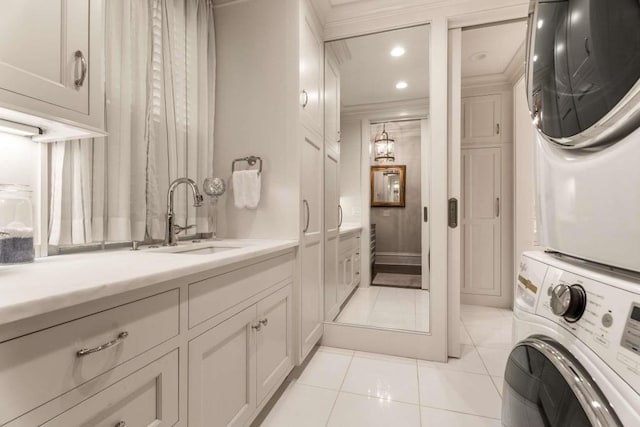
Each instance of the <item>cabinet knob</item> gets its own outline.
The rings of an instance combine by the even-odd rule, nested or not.
[[[265,319],[259,320],[259,324],[263,324],[261,325],[266,326],[268,325],[268,318],[263,318]]]
[[[124,421],[120,421],[113,427],[124,427],[126,426],[126,422]]]
[[[262,326],[261,322],[259,322],[256,324],[251,326],[251,328],[257,331],[258,333],[261,330]]]

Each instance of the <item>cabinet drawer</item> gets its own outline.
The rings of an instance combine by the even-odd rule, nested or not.
[[[189,328],[195,326],[208,319],[212,318],[233,306],[274,285],[292,277],[293,273],[293,254],[289,253],[259,263],[197,282],[189,285]]]
[[[0,390],[3,396],[0,400],[0,425],[74,388],[161,343],[179,334],[179,290],[173,290],[120,306],[12,340],[0,344]],[[107,343],[112,343],[101,350],[79,356],[78,351],[84,349],[95,349]],[[116,341],[125,332],[129,335]]]
[[[96,426],[97,427],[129,426],[141,427],[146,426],[150,427],[173,426],[178,420],[178,349],[170,353],[101,391],[65,412],[45,423],[43,427]]]

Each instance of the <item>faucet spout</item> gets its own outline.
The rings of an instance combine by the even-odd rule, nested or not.
[[[196,182],[189,178],[183,177],[175,180],[170,184],[167,195],[167,205],[166,224],[165,239],[164,246],[168,245],[173,246],[177,245],[177,242],[175,229],[176,227],[174,219],[174,195],[176,187],[181,184],[187,184],[191,190],[194,202],[193,207],[201,207],[204,199],[198,188]]]

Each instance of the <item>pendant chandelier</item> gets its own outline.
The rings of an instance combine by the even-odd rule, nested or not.
[[[394,150],[394,146],[395,140],[390,138],[387,132],[383,123],[383,130],[380,134],[375,137],[374,143],[374,147],[375,161],[386,161],[393,162],[395,159]]]

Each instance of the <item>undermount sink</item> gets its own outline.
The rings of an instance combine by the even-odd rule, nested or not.
[[[241,249],[249,245],[245,243],[237,242],[232,241],[208,241],[182,242],[175,246],[151,246],[142,249],[151,252],[178,254],[195,255],[208,255]]]
[[[237,247],[228,247],[210,246],[208,247],[198,248],[192,249],[178,248],[174,251],[166,251],[168,252],[178,254],[212,254],[237,249],[241,249]]]

